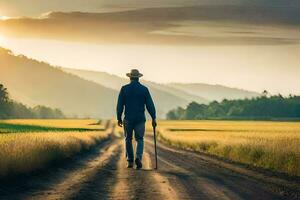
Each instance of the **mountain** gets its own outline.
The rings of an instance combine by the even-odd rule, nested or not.
[[[172,100],[172,95],[178,98],[184,99],[183,102],[190,102],[194,101],[200,103],[207,103],[214,100],[220,101],[225,98],[230,99],[241,99],[255,97],[261,95],[255,92],[234,88],[232,88],[220,85],[212,85],[199,83],[193,84],[176,83],[166,84],[160,84],[148,81],[142,81],[145,85],[149,87],[154,97],[157,102],[161,101],[164,97],[171,100],[165,104],[170,103],[175,99]],[[128,80],[115,75],[112,75],[104,72],[81,70],[75,69],[61,68],[66,72],[77,75],[87,80],[93,81],[102,85],[106,87],[118,90],[120,89],[122,85],[128,83]],[[184,106],[187,104],[179,104],[175,101],[177,105]],[[167,106],[168,108],[171,106]]]
[[[46,63],[33,60],[21,55],[19,56],[14,55],[10,50],[0,48],[0,82],[4,84],[9,90],[12,98],[29,106],[43,105],[54,108],[59,108],[68,116],[111,118],[115,116],[115,109],[118,92],[122,85],[128,83],[128,80],[117,76],[102,72],[88,71],[54,67]],[[143,83],[149,87],[155,101],[158,113],[158,117],[163,118],[168,111],[179,106],[185,107],[189,103],[193,101],[200,103],[207,103],[212,100],[219,100],[223,98],[232,99],[256,96],[260,94],[238,89],[202,84],[159,84],[152,82],[142,80]]]
[[[192,101],[195,101],[201,103],[206,103],[210,102],[206,99],[186,92],[163,84],[159,84],[148,81],[144,81],[142,78],[141,82],[147,86],[148,86],[159,111],[161,117],[165,117],[165,115],[170,109],[175,108],[179,106],[185,106]],[[80,70],[76,69],[62,68],[63,71],[76,75],[82,78],[99,84],[112,89],[116,90],[120,90],[121,86],[126,84],[130,81],[121,77],[103,72],[96,71]]]
[[[121,86],[127,84],[128,82],[128,80],[115,75],[104,72],[95,71],[76,69],[66,68],[62,68],[60,69],[68,73],[73,74],[87,80],[89,80],[102,85],[109,88],[116,90],[120,90]]]
[[[249,91],[240,89],[227,87],[220,85],[212,85],[200,83],[189,84],[175,83],[170,83],[172,84],[168,84],[168,86],[187,92],[187,93],[203,97],[211,101],[215,100],[220,101],[226,98],[227,99],[239,99],[250,98],[260,96],[260,94],[256,92]]]
[[[117,96],[117,91],[110,89],[90,81],[85,80],[73,75],[68,74],[57,68],[55,68],[46,63],[36,61],[23,56],[16,56],[9,50],[0,48],[0,82],[4,84],[8,89],[12,98],[29,106],[42,105],[60,109],[69,116],[90,117],[110,118],[114,115],[115,109],[115,100]]]
[[[12,98],[29,106],[43,105],[54,108],[59,108],[68,116],[111,118],[115,116],[115,110],[118,92],[121,86],[127,83],[128,80],[112,75],[106,73],[96,72],[81,71],[77,74],[69,70],[52,66],[46,63],[33,60],[21,55],[19,56],[14,55],[10,50],[0,48],[0,82],[4,84],[9,90]],[[195,101],[203,103],[207,103],[208,101],[200,97],[172,88],[168,90],[165,86],[149,82],[151,92],[155,101],[157,109],[158,117],[163,118],[168,111],[179,106],[185,106],[191,101]]]

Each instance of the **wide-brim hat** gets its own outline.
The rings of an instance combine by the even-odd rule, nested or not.
[[[131,78],[139,78],[143,76],[143,74],[142,74],[136,69],[132,69],[131,72],[126,74],[126,76],[130,77]]]

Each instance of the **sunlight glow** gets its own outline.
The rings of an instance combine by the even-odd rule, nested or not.
[[[0,20],[7,20],[11,18],[7,16],[0,16]]]
[[[0,36],[0,45],[3,45],[6,39],[5,40],[5,36],[1,35]]]
[[[259,92],[265,89],[274,94],[280,93],[284,95],[295,94],[300,94],[300,84],[299,80],[300,68],[300,62],[299,58],[300,52],[300,45],[257,46],[206,46],[192,47],[188,46],[184,47],[139,45],[106,45],[83,43],[79,43],[49,40],[21,38],[15,38],[3,33],[4,37],[0,43],[0,47],[6,48],[12,50],[15,55],[23,54],[28,57],[42,61],[45,61],[55,66],[101,71],[106,72],[124,77],[127,72],[134,66],[144,73],[144,80],[149,80],[161,83],[174,82],[202,82],[212,84],[217,84],[246,89]]]

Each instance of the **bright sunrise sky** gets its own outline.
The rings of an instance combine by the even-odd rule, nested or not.
[[[300,94],[300,45],[296,42],[287,44],[273,40],[280,38],[296,41],[300,39],[300,32],[297,27],[287,28],[272,25],[267,27],[248,25],[223,25],[210,22],[204,25],[196,21],[188,21],[183,25],[173,28],[158,29],[154,34],[171,36],[175,34],[181,36],[205,37],[210,36],[218,38],[239,38],[243,36],[265,38],[269,37],[273,41],[258,41],[252,45],[242,42],[231,44],[231,40],[219,44],[215,42],[196,45],[169,44],[146,44],[142,42],[137,44],[124,43],[120,44],[115,42],[111,43],[92,42],[81,39],[77,41],[68,41],[64,38],[48,38],[43,36],[21,35],[16,36],[6,31],[0,31],[0,46],[11,49],[18,54],[23,54],[29,57],[50,63],[58,66],[103,71],[122,76],[132,67],[136,67],[145,74],[145,79],[162,83],[171,82],[196,82],[218,84],[261,92],[266,89],[273,93],[291,94]],[[16,5],[14,10],[13,4],[5,4],[11,10],[4,12],[4,7],[0,7],[0,14],[2,18],[22,16],[38,16],[38,10],[31,11]],[[56,8],[49,6],[49,12]],[[48,9],[44,6],[40,13]],[[11,24],[4,24],[4,29]],[[86,6],[84,12],[88,12]],[[119,37],[122,38],[122,32]]]

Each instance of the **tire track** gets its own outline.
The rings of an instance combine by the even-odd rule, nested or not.
[[[159,167],[158,171],[153,169],[154,159],[153,143],[147,137],[143,162],[144,168],[140,170],[126,168],[126,164],[124,143],[120,138],[112,137],[109,141],[97,147],[95,151],[91,151],[82,158],[78,158],[61,169],[49,170],[49,174],[45,174],[41,177],[31,177],[22,184],[15,183],[6,187],[0,186],[0,199],[78,199],[87,199],[136,200],[141,199],[146,200],[150,199],[161,200],[194,199],[202,199],[206,200],[213,199],[230,200],[255,199],[259,200],[280,199],[293,199],[276,192],[268,187],[274,184],[268,179],[264,181],[252,178],[253,171],[248,173],[244,172],[235,165],[220,162],[216,159],[189,152],[174,149],[158,143]],[[2,195],[1,191],[6,190],[6,195]],[[39,188],[34,185],[39,183]]]
[[[94,174],[91,174],[90,178],[82,184],[80,189],[78,192],[74,193],[70,199],[83,200],[87,199],[91,200],[102,199],[110,199],[110,192],[112,188],[116,183],[116,181],[117,161],[119,160],[121,152],[121,146],[119,142],[116,150],[111,156],[108,160],[109,161],[102,166],[102,167],[97,169]],[[109,153],[111,152],[106,152]]]
[[[273,183],[268,179],[264,181],[258,180],[251,178],[250,174],[255,172],[247,173],[239,173],[243,170],[235,171],[225,165],[231,165],[226,163],[223,166],[220,162],[213,158],[206,159],[201,155],[189,152],[174,149],[158,143],[158,150],[159,170],[161,175],[166,177],[172,185],[171,185],[177,193],[180,199],[260,199],[265,200],[272,199],[291,199],[291,197],[285,196],[280,193],[270,189],[270,185],[276,188],[276,183]],[[154,160],[152,141],[147,138],[146,141],[148,151]]]
[[[62,181],[56,184],[48,190],[40,192],[32,197],[26,199],[42,199],[40,200],[47,199],[51,200],[54,199],[80,199],[82,196],[84,200],[86,195],[92,198],[98,198],[107,194],[107,192],[102,188],[97,187],[101,183],[105,183],[106,180],[101,178],[107,178],[113,174],[108,172],[102,169],[113,163],[120,152],[120,140],[116,140],[112,145],[105,149],[101,150],[96,158],[91,160],[84,165],[80,168],[75,170],[68,173]],[[98,189],[103,192],[101,193],[93,189]],[[92,184],[92,188],[90,184]]]
[[[188,171],[188,170],[180,166],[180,164],[173,159],[174,164],[161,157],[157,157],[160,163],[160,168],[161,174],[167,177],[173,183],[172,186],[178,191],[179,199],[221,199],[228,200],[235,199],[237,200],[242,199],[238,195],[227,189],[221,185],[217,186],[210,180],[200,176],[192,171]]]
[[[160,184],[158,183],[154,177],[156,172],[152,169],[149,157],[145,156],[143,162],[144,167],[140,170],[132,169],[126,169],[126,159],[123,157],[121,157],[118,163],[117,178],[116,184],[112,192],[111,199],[117,200],[134,199],[165,199],[166,195],[164,195],[160,188]],[[123,155],[124,153],[124,147],[123,149]]]
[[[153,178],[154,178],[156,184],[160,191],[160,194],[162,194],[164,200],[175,200],[180,199],[177,194],[177,193],[173,188],[171,185],[171,184],[167,177],[161,176],[159,171],[155,171],[153,174]],[[154,168],[152,163],[155,163],[151,161],[150,153],[147,151],[146,150],[144,157],[146,168],[152,169]]]

